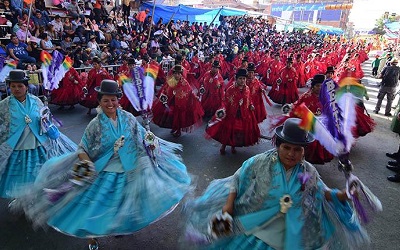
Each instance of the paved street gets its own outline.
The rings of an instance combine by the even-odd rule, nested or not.
[[[389,159],[385,156],[385,152],[393,152],[397,150],[399,139],[390,129],[390,118],[380,114],[376,115],[371,112],[375,106],[378,87],[375,79],[368,77],[371,71],[370,64],[366,63],[364,83],[368,90],[370,100],[366,102],[366,106],[371,115],[377,121],[377,126],[374,132],[358,140],[351,153],[351,159],[355,167],[354,173],[381,199],[385,211],[377,215],[372,223],[367,226],[372,241],[370,249],[385,250],[400,249],[400,219],[399,200],[400,184],[387,181],[386,177],[393,173],[386,169],[385,165]],[[163,129],[153,126],[152,131],[159,137],[182,144],[184,148],[182,155],[190,173],[194,175],[197,185],[196,191],[199,195],[213,179],[226,177],[234,173],[247,158],[271,148],[271,144],[267,142],[248,148],[238,148],[236,156],[231,154],[229,147],[225,156],[219,155],[219,144],[204,138],[205,121],[203,126],[188,134],[184,133],[180,138],[173,138],[168,129]],[[31,224],[25,220],[24,216],[10,214],[7,208],[8,201],[0,200],[0,249],[7,250],[29,250],[48,250],[87,249],[87,243],[85,239],[78,239],[64,235],[50,228],[33,230]],[[99,238],[100,249],[147,249],[151,250],[162,249],[178,249],[182,226],[180,213],[181,205],[176,210],[168,216],[133,235],[117,238],[113,237]],[[53,105],[51,108],[55,116],[64,122],[64,126],[61,130],[74,141],[78,143],[87,124],[95,116],[87,116],[84,108],[78,105],[72,110],[58,110]],[[337,170],[337,161],[335,160],[329,164],[317,166],[323,180],[331,187],[343,188],[345,184],[344,175]],[[268,107],[269,114],[280,114],[280,106]]]

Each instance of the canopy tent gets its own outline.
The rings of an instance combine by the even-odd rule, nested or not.
[[[239,16],[247,14],[245,11],[236,10],[228,8],[223,7],[214,9],[196,8],[189,7],[184,5],[173,6],[169,6],[156,4],[155,9],[153,21],[157,22],[161,18],[163,18],[163,23],[167,23],[172,17],[174,21],[175,20],[180,20],[192,22],[204,22],[211,23],[215,17],[215,22],[219,23],[218,19],[219,15],[228,16]],[[148,3],[143,3],[139,9],[142,10],[147,8],[151,10],[153,9],[153,5]]]

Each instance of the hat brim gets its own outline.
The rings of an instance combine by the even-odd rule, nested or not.
[[[307,136],[306,140],[302,141],[297,141],[290,138],[285,137],[283,133],[282,134],[283,129],[283,125],[281,126],[276,128],[275,133],[278,138],[284,142],[291,144],[305,146],[311,143],[315,140],[314,136],[310,133],[307,134]]]
[[[29,77],[25,77],[21,79],[12,79],[8,77],[4,80],[8,83],[11,82],[20,82],[22,83],[27,82],[31,79]]]
[[[116,92],[105,92],[101,91],[100,86],[98,86],[93,89],[99,94],[107,95],[111,95],[120,96],[122,93],[122,91],[120,90]]]

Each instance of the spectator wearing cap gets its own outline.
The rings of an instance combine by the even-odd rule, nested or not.
[[[400,78],[400,67],[396,65],[398,64],[398,58],[394,58],[390,61],[391,65],[384,68],[381,73],[380,77],[382,80],[377,98],[378,98],[378,100],[375,108],[374,113],[378,114],[384,97],[387,96],[387,101],[385,111],[385,116],[392,116],[391,111],[392,103],[395,97],[396,89],[397,85],[398,87],[398,82]]]
[[[97,56],[98,57],[102,56],[101,55],[101,50],[99,45],[96,40],[96,36],[95,35],[91,35],[89,38],[89,42],[87,44],[87,48],[90,48],[91,50],[91,57]]]
[[[109,47],[107,46],[103,46],[100,57],[102,64],[105,65],[110,64],[112,59],[112,55],[109,51]]]
[[[143,27],[147,14],[151,11],[147,8],[144,10],[139,12],[136,17],[137,22],[136,23],[136,31],[139,33],[143,32]]]
[[[298,100],[299,96],[298,94],[298,90],[296,85],[298,80],[298,76],[296,70],[292,67],[293,63],[293,59],[288,57],[285,67],[281,69],[278,75],[276,80],[273,84],[271,89],[268,95],[273,102],[284,105],[285,104],[289,104],[294,102]]]
[[[251,63],[248,64],[247,72],[248,70],[247,81],[247,86],[249,86],[251,98],[254,107],[254,111],[256,118],[257,122],[260,123],[267,118],[267,115],[266,106],[263,99],[263,95],[264,95],[266,100],[268,100],[265,91],[265,89],[262,83],[255,76],[255,64],[251,62]]]
[[[167,83],[161,88],[159,96],[154,102],[153,109],[153,122],[157,125],[164,128],[170,128],[174,137],[179,137],[182,131],[189,131],[197,124],[201,123],[204,113],[202,108],[200,102],[193,92],[192,88],[182,74],[184,68],[180,65],[175,65],[173,69],[173,75],[167,78]]]
[[[8,54],[10,57],[18,62],[17,68],[20,69],[24,69],[23,64],[24,63],[36,63],[36,59],[28,55],[28,51],[32,50],[31,46],[19,41],[18,36],[14,34],[10,36],[11,40],[11,41],[6,47]]]
[[[222,105],[222,101],[224,97],[224,80],[222,76],[219,71],[220,71],[220,64],[218,60],[214,60],[212,64],[212,68],[204,74],[205,75],[199,79],[200,86],[198,95],[199,95],[201,102],[203,108],[205,113],[205,116],[209,117],[215,114],[215,113]]]
[[[260,136],[260,132],[254,112],[254,107],[251,100],[250,91],[249,87],[246,85],[247,73],[247,69],[239,69],[236,73],[236,77],[235,83],[226,90],[222,105],[220,109],[218,109],[206,128],[206,133],[212,138],[222,144],[220,150],[221,155],[225,155],[225,149],[227,145],[231,146],[232,155],[236,153],[236,147],[243,147],[253,145],[258,142]]]

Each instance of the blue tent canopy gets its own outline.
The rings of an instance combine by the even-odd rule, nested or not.
[[[163,18],[163,23],[167,23],[172,16],[174,20],[182,20],[192,22],[205,22],[209,23],[215,18],[214,22],[218,22],[218,15],[231,16],[237,16],[244,15],[247,13],[244,11],[235,10],[222,7],[223,8],[214,9],[194,8],[183,5],[174,6],[158,5],[158,3],[155,7],[154,17],[154,21],[157,22],[161,18]],[[139,9],[142,10],[148,8],[152,14],[153,5],[148,3],[143,3]]]

